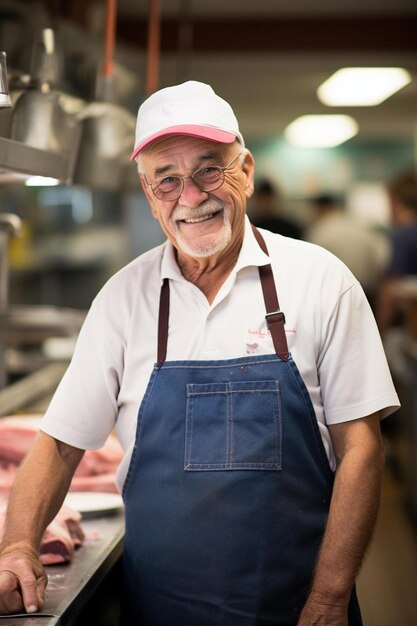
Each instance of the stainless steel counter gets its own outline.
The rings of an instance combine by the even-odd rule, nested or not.
[[[77,616],[86,605],[99,585],[121,557],[124,532],[124,517],[121,512],[117,515],[83,520],[82,525],[86,534],[86,539],[82,547],[76,551],[72,563],[65,565],[46,566],[49,581],[46,594],[46,602],[43,612],[50,616],[25,616],[21,617],[5,616],[0,616],[0,626],[70,626],[77,623]]]

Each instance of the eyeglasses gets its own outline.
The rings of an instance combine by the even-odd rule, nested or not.
[[[226,167],[214,166],[208,166],[197,170],[189,176],[167,176],[156,180],[151,183],[147,182],[147,185],[151,187],[153,193],[160,201],[173,201],[178,199],[181,195],[183,191],[185,178],[191,178],[193,182],[201,191],[208,192],[213,191],[221,187],[224,182],[225,176],[225,171],[231,167],[242,153],[240,151]]]

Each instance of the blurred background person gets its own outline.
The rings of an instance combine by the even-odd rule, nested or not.
[[[383,272],[389,253],[389,247],[385,236],[373,230],[349,214],[344,210],[342,201],[330,194],[323,194],[311,198],[313,213],[312,223],[306,230],[305,237],[309,241],[325,248],[334,254],[344,262],[361,284],[372,308],[375,308],[376,298]]]
[[[413,354],[417,355],[417,174],[409,170],[400,174],[387,185],[391,218],[391,252],[379,291],[376,312],[376,318],[383,341],[385,351],[393,378],[400,396],[402,406],[395,420],[387,420],[382,429],[385,441],[386,461],[391,470],[408,483],[408,504],[411,510],[416,511],[417,503],[415,495],[415,479],[417,470],[416,457],[415,411],[417,406],[416,378],[417,374],[417,361]]]
[[[391,255],[378,296],[377,319],[380,332],[384,339],[389,328],[403,325],[403,309],[398,295],[400,283],[406,278],[411,277],[417,278],[417,176],[415,172],[408,172],[400,175],[388,185],[388,192],[390,201],[391,217],[393,230],[391,244],[392,244]]]
[[[302,239],[302,229],[294,220],[282,215],[282,199],[281,194],[275,186],[267,179],[263,179],[254,185],[256,186],[251,208],[251,221],[255,226],[286,236],[298,239]]]

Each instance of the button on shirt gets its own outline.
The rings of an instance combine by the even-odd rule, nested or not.
[[[202,291],[183,277],[177,265],[173,246],[168,242],[141,255],[111,278],[94,300],[79,337],[72,361],[48,408],[41,426],[43,431],[71,445],[84,449],[99,448],[114,428],[126,453],[118,473],[118,485],[122,486],[128,467],[134,442],[138,410],[156,359],[159,298],[162,281],[167,276],[170,280],[170,309],[167,360],[220,360],[258,354],[272,354],[274,350],[265,319],[265,310],[258,270],[259,266],[271,262],[281,309],[285,312],[288,346],[310,394],[331,466],[336,465],[326,425],[356,419],[380,411],[384,417],[399,406],[375,322],[361,287],[346,266],[330,253],[315,245],[262,231],[270,254],[269,258],[260,250],[247,219],[244,238],[238,261],[210,306]]]

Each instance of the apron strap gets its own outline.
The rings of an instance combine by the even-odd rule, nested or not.
[[[265,317],[269,331],[270,330],[276,354],[285,361],[289,359],[289,354],[285,330],[285,317],[283,312],[279,308],[279,304],[271,265],[269,264],[258,268],[264,299],[266,311]],[[166,358],[168,337],[169,319],[169,280],[165,278],[161,287],[159,308],[158,331],[157,369],[160,369]],[[252,225],[253,232],[262,250],[268,255],[268,250],[263,238],[259,231]]]
[[[169,309],[170,297],[169,282],[168,278],[165,278],[161,287],[159,308],[158,331],[158,340],[157,363],[157,369],[160,369],[166,358],[168,337],[169,317]]]
[[[285,314],[280,310],[276,288],[271,265],[267,265],[258,267],[264,299],[266,310],[265,316],[268,328],[270,330],[276,354],[285,361],[289,359],[289,354],[285,330]],[[261,234],[253,224],[252,229],[256,239],[262,250],[269,256],[267,247]]]

